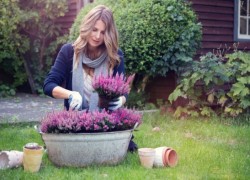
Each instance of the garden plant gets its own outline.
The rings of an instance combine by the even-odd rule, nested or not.
[[[0,24],[0,66],[5,78],[1,79],[0,85],[1,97],[14,95],[17,88],[27,83],[28,83],[33,94],[40,93],[42,92],[41,88],[43,83],[44,77],[48,72],[49,69],[52,64],[59,44],[66,41],[65,36],[62,35],[62,27],[56,22],[58,18],[64,16],[68,10],[67,1],[65,0],[60,1],[42,0],[27,1],[25,0],[14,0],[12,1],[4,0],[0,2],[1,7],[0,12],[1,19]]]
[[[250,114],[250,61],[249,63],[250,53],[235,50],[233,53],[220,54],[210,53],[200,57],[200,61],[193,61],[192,65],[188,68],[187,68],[180,78],[180,81],[177,87],[169,97],[170,102],[175,101],[179,96],[189,100],[189,104],[185,107],[181,107],[177,108],[176,115],[178,118],[183,113],[193,116],[210,116],[214,113],[219,115],[236,116],[243,114]]]

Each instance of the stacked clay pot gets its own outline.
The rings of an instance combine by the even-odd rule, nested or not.
[[[139,148],[138,151],[139,156],[142,167],[143,165],[146,168],[152,168],[153,166],[155,154],[155,149],[151,148]]]
[[[178,157],[176,151],[170,147],[164,147],[166,146],[162,147],[155,148],[155,154],[154,163],[154,167],[172,167],[176,166],[178,161]]]

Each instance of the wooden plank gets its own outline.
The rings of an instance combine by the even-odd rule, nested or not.
[[[238,46],[237,46],[239,50],[241,50],[250,51],[250,42],[240,42]]]
[[[231,21],[222,21],[224,22],[218,21],[203,19],[201,19],[200,21],[203,27],[220,27],[229,28],[233,28],[234,26],[233,22]]]
[[[217,7],[215,6],[226,7],[234,7],[234,0],[225,0],[227,1],[219,0],[189,0],[193,5],[197,4],[204,5],[209,5],[213,6]]]
[[[205,41],[215,42],[219,42],[217,41],[224,42],[233,42],[233,35],[229,34],[231,35],[203,35],[202,41],[207,42]]]
[[[208,35],[206,34],[211,35],[233,35],[233,28],[223,28],[207,27],[203,27],[202,29],[203,35]]]
[[[193,9],[197,12],[204,12],[211,13],[226,14],[233,14],[234,10],[234,8],[232,7],[220,7],[200,5],[192,5]]]
[[[68,7],[68,9],[72,10],[77,8],[77,3],[70,3]]]
[[[75,17],[73,16],[69,17],[66,17],[58,18],[57,22],[59,23],[63,23],[68,22],[73,23],[75,19]]]
[[[65,16],[76,16],[76,11],[74,10],[70,10],[72,11],[68,11],[66,14],[65,12]]]
[[[202,44],[202,48],[205,49],[223,49],[227,47],[227,48],[231,47],[232,49],[233,45],[233,42],[230,41],[226,42],[215,42],[203,41]]]
[[[197,15],[198,19],[200,20],[205,19],[209,20],[222,21],[234,21],[234,17],[233,14],[227,14],[211,13],[207,13],[199,12]]]

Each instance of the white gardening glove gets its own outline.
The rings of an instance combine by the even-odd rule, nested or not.
[[[79,92],[73,91],[72,92],[69,96],[68,102],[69,104],[69,109],[72,110],[79,110],[80,106],[81,108],[82,102],[82,97]]]
[[[108,109],[113,111],[118,109],[118,108],[122,107],[125,102],[125,97],[123,96],[121,96],[115,99],[110,102],[109,101],[109,105]]]

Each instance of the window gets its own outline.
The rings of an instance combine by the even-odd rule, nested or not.
[[[250,40],[250,0],[235,0],[235,40],[238,41],[243,41]]]

